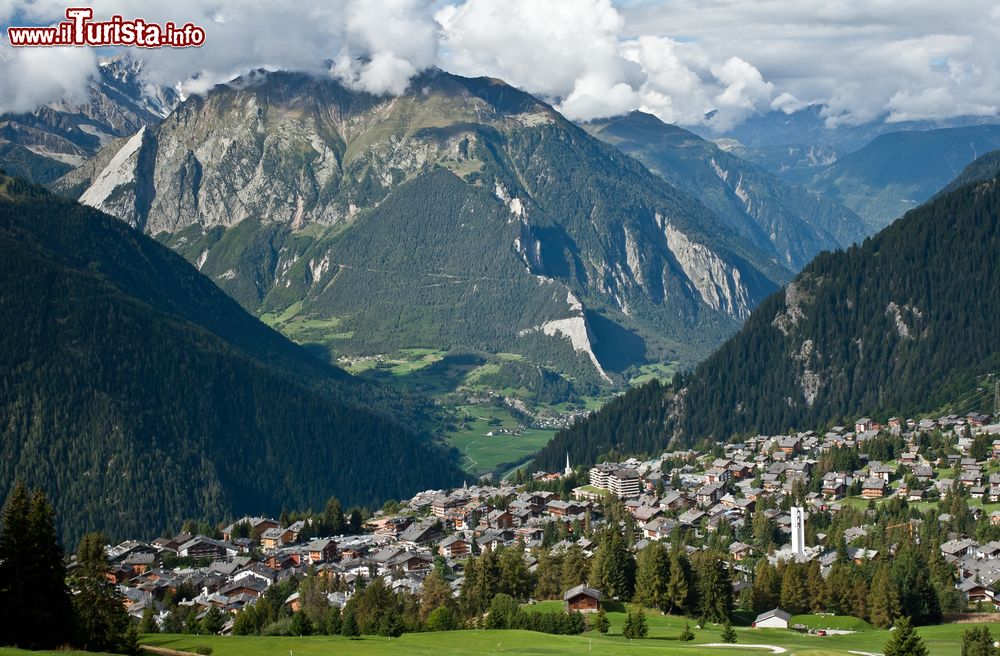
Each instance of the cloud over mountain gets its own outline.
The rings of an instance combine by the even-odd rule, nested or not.
[[[179,85],[185,93],[197,93],[255,67],[298,69],[329,73],[355,88],[377,93],[401,94],[414,74],[435,65],[456,73],[499,77],[549,100],[571,119],[590,119],[641,109],[680,125],[708,124],[723,131],[752,114],[775,109],[792,112],[808,103],[822,103],[829,124],[945,118],[960,115],[994,115],[1000,106],[1000,62],[991,52],[1000,35],[1000,7],[991,0],[969,0],[959,9],[931,0],[847,1],[833,4],[820,0],[340,0],[288,3],[221,0],[210,5],[194,0],[180,0],[156,7],[131,0],[102,1],[96,19],[118,14],[156,21],[193,22],[206,27],[207,43],[199,49],[132,51],[144,59],[151,83]],[[95,53],[86,49],[54,49],[46,53],[14,51],[5,41],[0,48],[0,81],[5,91],[0,111],[18,111],[83,93],[87,73],[95,70]],[[65,3],[53,0],[0,0],[0,21],[5,25],[48,24],[62,19]]]

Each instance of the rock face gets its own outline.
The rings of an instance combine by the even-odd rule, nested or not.
[[[128,137],[144,126],[156,123],[169,113],[181,99],[174,89],[146,85],[141,79],[141,63],[124,56],[100,61],[99,76],[91,81],[88,100],[85,104],[71,105],[63,103],[44,106],[32,113],[0,115],[0,164],[10,172],[40,183],[49,182],[91,158],[101,149],[120,138]]]
[[[582,126],[590,133],[636,158],[670,183],[689,192],[727,223],[743,239],[766,251],[792,273],[799,271],[810,259],[821,251],[847,247],[868,235],[870,231],[861,218],[844,205],[801,187],[786,182],[758,167],[725,151],[715,144],[679,127],[665,124],[655,117],[641,112],[633,112],[627,115],[591,122]]]
[[[154,235],[181,253],[251,311],[279,320],[279,328],[338,353],[377,353],[408,346],[513,350],[568,371],[599,377],[608,375],[601,359],[616,359],[623,338],[643,345],[627,361],[698,358],[706,353],[789,275],[770,253],[742,240],[693,197],[665,183],[634,160],[594,138],[542,102],[497,80],[460,78],[434,70],[414,79],[408,92],[398,97],[377,97],[347,90],[334,80],[298,74],[257,72],[181,103],[165,120],[126,141],[117,142],[59,181],[55,187]]]

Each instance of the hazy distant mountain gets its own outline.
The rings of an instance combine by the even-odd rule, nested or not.
[[[158,122],[179,102],[179,96],[173,89],[145,84],[141,78],[141,63],[128,57],[117,57],[100,62],[99,77],[89,85],[89,101],[81,106],[64,103],[44,106],[31,113],[0,115],[0,166],[10,173],[43,183],[53,180],[81,164],[114,139],[131,135],[143,126]]]
[[[70,542],[88,530],[103,530],[110,539],[154,535],[191,517],[212,521],[249,513],[278,513],[285,508],[318,508],[333,494],[350,503],[378,504],[425,488],[460,484],[462,474],[427,437],[396,418],[405,410],[394,395],[321,362],[259,322],[179,256],[112,217],[0,175],[0,359],[0,409],[4,438],[0,443],[0,495],[6,495],[18,477],[45,489],[55,504],[64,539]]]
[[[789,181],[804,182],[821,169],[833,164],[837,159],[863,147],[879,136],[893,132],[914,131],[996,124],[1000,121],[997,117],[969,116],[940,120],[886,122],[885,117],[856,125],[841,123],[832,128],[828,127],[823,105],[811,105],[795,112],[773,111],[751,117],[721,134],[704,127],[693,127],[693,131],[707,139],[715,141],[742,157]]]
[[[867,225],[849,209],[821,195],[790,184],[682,128],[666,124],[650,114],[633,112],[627,115],[593,122],[583,125],[589,132],[634,157],[672,184],[690,193],[724,220],[736,234],[761,249],[769,249],[793,272],[797,272],[819,252],[848,246],[867,236]]]
[[[750,434],[783,434],[787,431],[815,429],[867,415],[881,416],[931,411],[974,389],[979,377],[997,370],[1000,360],[1000,206],[1000,177],[959,188],[914,210],[865,243],[842,252],[821,254],[783,290],[764,301],[737,334],[672,388],[655,383],[631,391],[605,406],[595,417],[557,435],[534,463],[542,469],[556,469],[568,450],[575,462],[586,463],[613,449],[623,453],[657,453],[672,443],[688,445]]]
[[[58,182],[57,188],[151,233],[186,257],[249,310],[276,316],[302,338],[338,353],[382,353],[401,347],[469,348],[488,352],[513,351],[566,373],[598,379],[638,361],[662,359],[692,361],[708,353],[747,316],[754,305],[790,276],[772,249],[745,240],[689,194],[670,186],[631,158],[591,136],[540,101],[497,80],[463,78],[433,70],[414,79],[408,92],[398,97],[377,97],[347,89],[335,80],[292,73],[255,73],[185,101],[164,121],[110,147]]]
[[[1000,147],[1000,125],[983,125],[922,131],[894,132],[880,136],[859,150],[842,157],[835,163],[815,175],[809,183],[810,188],[838,199],[857,212],[875,231],[930,198],[958,175],[966,166],[980,155]]]

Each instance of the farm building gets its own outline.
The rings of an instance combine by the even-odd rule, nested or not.
[[[789,613],[779,608],[776,608],[758,615],[751,628],[788,628],[788,624],[791,617]]]
[[[566,610],[569,612],[577,611],[585,613],[592,613],[598,611],[601,597],[600,591],[581,584],[567,591],[564,595],[564,599],[566,606]]]

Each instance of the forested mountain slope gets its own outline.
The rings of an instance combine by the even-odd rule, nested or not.
[[[789,286],[762,302],[739,332],[720,347],[717,352],[669,388],[655,383],[627,393],[591,418],[556,436],[534,464],[552,471],[569,451],[574,462],[589,462],[613,448],[623,452],[655,452],[671,444],[688,445],[742,435],[812,429],[866,415],[908,414],[934,409],[972,387],[979,376],[998,370],[1000,359],[1000,177],[959,188],[912,211],[874,237],[846,251],[820,254]]]
[[[333,494],[350,503],[376,503],[430,487],[461,483],[461,473],[428,438],[394,417],[399,402],[381,388],[357,381],[314,358],[249,315],[183,259],[117,220],[4,176],[0,180],[0,357],[5,365],[0,371],[0,493],[5,495],[17,478],[44,488],[53,499],[64,538],[71,541],[88,530],[104,530],[109,538],[151,535],[186,518],[220,519],[226,516],[319,506]]]

